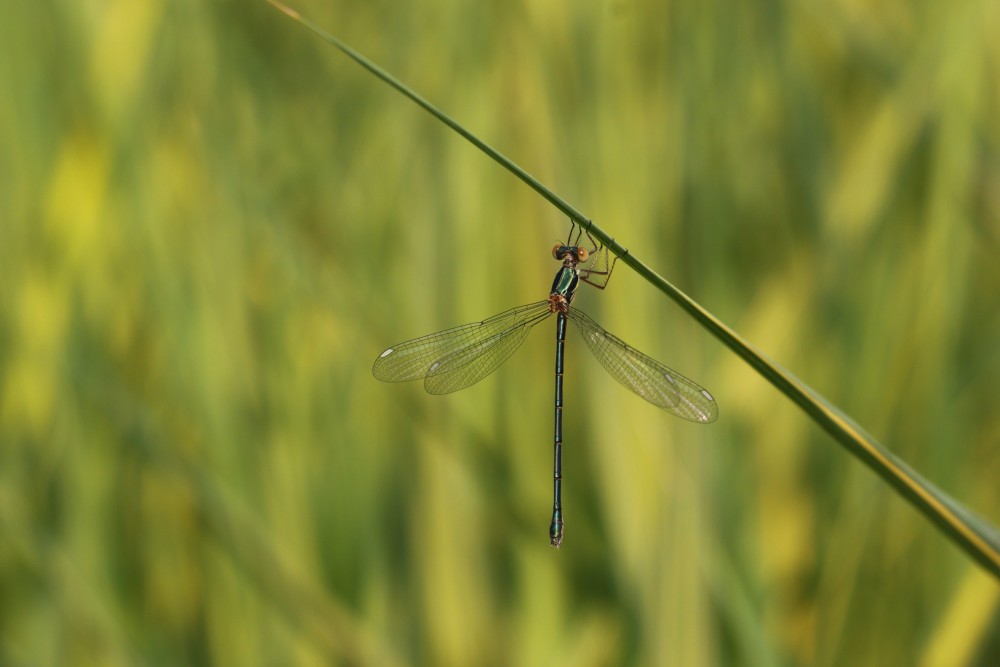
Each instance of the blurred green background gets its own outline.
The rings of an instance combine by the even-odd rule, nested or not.
[[[611,331],[712,390],[722,418],[707,428],[669,417],[616,385],[572,332],[567,343],[564,547],[550,549],[553,324],[539,327],[500,372],[464,392],[442,397],[372,379],[370,363],[390,344],[544,298],[556,267],[549,250],[569,226],[554,209],[469,145],[303,28],[262,2],[44,0],[0,3],[0,665],[996,665],[1000,659],[1000,588],[940,533],[745,365],[622,266],[604,293],[582,289],[577,303]],[[994,0],[773,2],[554,0],[508,3],[301,1],[293,5],[404,80],[578,207],[637,255],[834,403],[938,485],[994,522],[1000,521],[1000,75],[1000,5]]]

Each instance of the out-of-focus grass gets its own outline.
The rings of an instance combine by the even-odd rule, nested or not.
[[[711,388],[723,413],[711,428],[671,420],[617,386],[570,334],[567,353],[566,544],[558,553],[546,546],[551,465],[552,336],[537,332],[494,378],[445,399],[372,380],[369,363],[386,345],[542,297],[555,268],[547,250],[567,229],[559,215],[494,164],[264,4],[127,1],[7,3],[0,7],[0,523],[0,658],[2,664],[914,664],[993,664],[997,659],[997,586],[872,474],[846,457],[772,389],[626,271],[618,271],[606,294],[584,293],[578,302],[611,331]],[[849,414],[939,485],[995,522],[998,518],[1000,338],[1000,118],[996,3],[779,4],[534,2],[527,6],[305,2],[299,6],[522,164]]]

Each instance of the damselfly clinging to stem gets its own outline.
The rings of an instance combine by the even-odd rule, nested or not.
[[[380,354],[373,365],[373,374],[380,380],[394,382],[423,379],[426,390],[433,394],[445,394],[468,387],[493,372],[518,348],[531,328],[553,314],[557,314],[555,380],[554,486],[553,513],[549,531],[551,546],[558,547],[562,542],[564,520],[561,505],[561,469],[564,348],[567,319],[575,322],[589,348],[608,372],[624,386],[656,406],[686,420],[702,423],[713,422],[718,416],[717,406],[710,393],[689,379],[631,347],[605,330],[580,310],[571,306],[580,280],[601,290],[606,287],[617,258],[609,263],[607,248],[594,242],[590,235],[572,222],[567,243],[553,247],[553,257],[562,262],[547,299],[508,310],[481,322],[466,324],[392,346]],[[592,246],[589,250],[580,244],[585,233]]]

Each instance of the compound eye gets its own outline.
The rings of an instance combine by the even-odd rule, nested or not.
[[[560,251],[562,247],[561,245],[557,245],[553,247],[552,252],[554,258],[558,260],[562,259],[562,257]]]
[[[586,262],[589,256],[589,252],[586,249],[582,247],[577,247],[576,252],[577,258],[579,262]]]

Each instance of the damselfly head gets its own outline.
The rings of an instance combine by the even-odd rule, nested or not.
[[[589,251],[585,248],[581,246],[569,246],[560,244],[554,247],[552,251],[554,258],[561,261],[570,256],[574,261],[579,263],[586,262],[589,257]]]

